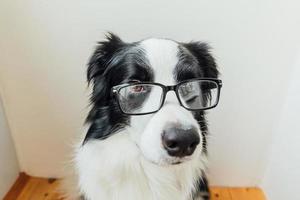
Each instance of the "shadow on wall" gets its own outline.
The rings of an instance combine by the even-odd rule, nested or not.
[[[18,163],[15,149],[13,141],[10,132],[7,122],[2,102],[1,95],[0,98],[0,178],[0,199],[4,199],[3,198],[8,191],[16,180],[18,176],[19,172],[19,167]]]

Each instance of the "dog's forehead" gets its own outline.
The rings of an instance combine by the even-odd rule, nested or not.
[[[141,48],[143,48],[146,57],[154,73],[154,81],[157,82],[168,85],[171,85],[175,83],[174,72],[176,66],[179,60],[178,53],[179,55],[179,44],[174,41],[165,39],[150,38],[152,39],[143,40],[140,44]]]

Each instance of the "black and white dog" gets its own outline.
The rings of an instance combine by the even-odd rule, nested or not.
[[[109,34],[105,41],[100,42],[90,60],[88,66],[87,77],[89,82],[93,87],[91,99],[91,109],[87,118],[89,128],[83,143],[76,151],[75,160],[76,172],[78,176],[78,185],[83,199],[91,200],[192,200],[209,199],[209,194],[205,171],[207,153],[206,146],[207,127],[204,110],[217,106],[220,93],[221,81],[217,79],[218,73],[215,61],[209,52],[208,45],[200,42],[182,43],[167,39],[147,39],[132,43],[124,43],[117,35]]]

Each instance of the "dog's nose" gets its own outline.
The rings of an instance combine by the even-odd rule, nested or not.
[[[197,146],[200,142],[200,138],[198,133],[196,129],[192,128],[187,130],[178,128],[169,128],[164,131],[162,136],[162,140],[163,146],[167,151],[170,156],[181,157],[192,155]]]

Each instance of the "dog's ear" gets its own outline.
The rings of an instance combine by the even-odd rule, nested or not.
[[[87,75],[87,79],[88,83],[93,85],[93,90],[91,98],[91,102],[100,106],[105,106],[108,102],[110,94],[110,88],[108,78],[106,72],[109,67],[114,59],[113,59],[117,52],[123,47],[125,43],[117,36],[109,32],[106,36],[106,40],[99,42],[97,46],[88,63]]]
[[[104,41],[99,42],[88,63],[87,74],[87,80],[89,85],[92,85],[93,89],[90,99],[90,102],[92,105],[91,109],[86,119],[86,123],[91,123],[86,136],[85,141],[89,138],[101,138],[105,137],[110,134],[113,128],[117,127],[110,124],[118,124],[121,119],[120,115],[111,115],[110,111],[117,107],[115,101],[111,101],[111,85],[110,80],[114,74],[109,73],[112,66],[118,65],[118,61],[116,58],[118,53],[126,44],[117,36],[111,33],[108,33]],[[118,119],[119,121],[115,120]]]
[[[204,77],[215,78],[217,78],[219,73],[217,67],[217,65],[214,58],[213,57],[210,52],[211,47],[207,44],[202,42],[189,42],[191,43],[187,43],[183,44],[196,58],[203,71],[204,75]]]
[[[89,61],[88,65],[87,76],[88,83],[91,83],[92,81],[96,81],[97,77],[102,75],[110,64],[114,55],[124,46],[124,42],[116,35],[112,33],[108,33],[106,36],[106,40],[99,42],[98,45],[95,50]]]

